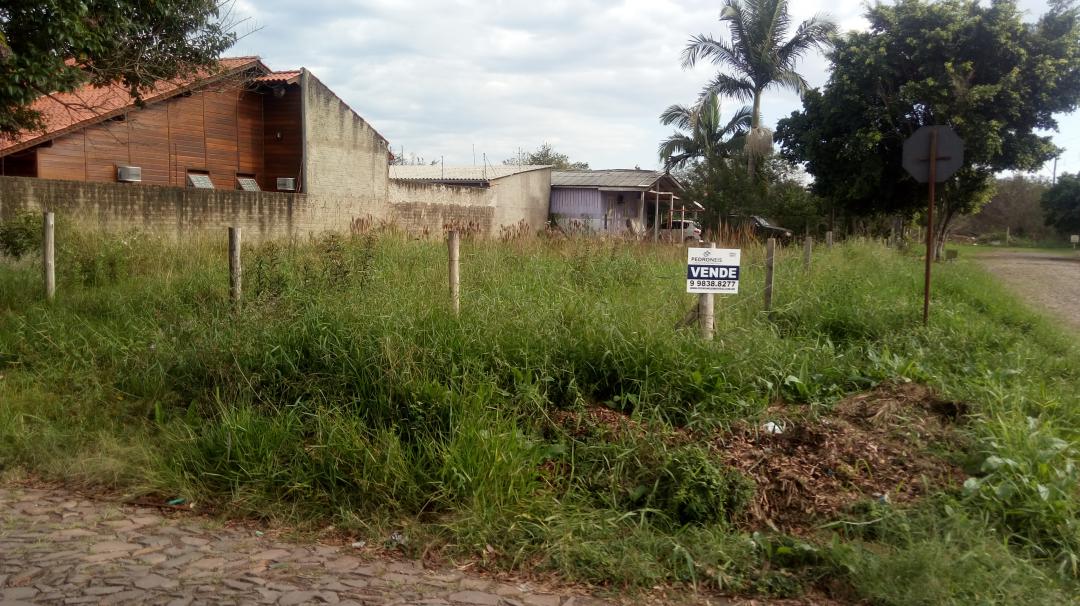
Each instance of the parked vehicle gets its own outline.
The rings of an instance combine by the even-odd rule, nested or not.
[[[789,241],[793,235],[792,231],[774,224],[764,217],[753,215],[729,215],[728,222],[730,228],[737,231],[748,230],[756,237],[760,239],[775,238],[782,241]]]
[[[667,241],[684,242],[682,241],[701,242],[702,230],[695,220],[685,219],[677,219],[673,221],[666,221],[661,224],[659,232],[660,239]]]

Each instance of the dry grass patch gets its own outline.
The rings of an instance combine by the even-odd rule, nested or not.
[[[817,416],[791,406],[774,406],[765,412],[759,424],[740,423],[714,441],[714,447],[724,462],[750,477],[758,489],[742,523],[753,528],[769,528],[802,535],[820,523],[834,518],[857,502],[869,499],[899,503],[909,502],[936,491],[962,484],[965,474],[942,455],[945,450],[958,448],[963,439],[955,429],[965,414],[964,406],[937,398],[931,390],[918,384],[889,385],[843,400],[828,414]]]

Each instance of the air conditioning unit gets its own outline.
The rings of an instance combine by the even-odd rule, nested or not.
[[[141,167],[131,166],[117,166],[117,182],[142,182],[141,171]]]
[[[276,189],[280,191],[296,191],[297,188],[296,183],[296,178],[288,178],[278,177],[276,180]]]

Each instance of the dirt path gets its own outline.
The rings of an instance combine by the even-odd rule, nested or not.
[[[1027,252],[997,252],[980,255],[977,259],[1005,284],[1034,306],[1046,309],[1080,333],[1080,257],[1069,252],[1054,254]]]
[[[0,488],[0,604],[163,604],[185,606],[192,604],[342,604],[451,606],[600,606],[606,603],[589,597],[550,593],[527,584],[505,583],[455,570],[427,570],[414,563],[372,560],[352,548],[284,543],[251,530],[214,528],[198,517],[164,518],[157,510],[88,501],[54,490]]]

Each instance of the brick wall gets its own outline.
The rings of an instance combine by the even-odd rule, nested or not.
[[[275,238],[335,231],[346,231],[355,219],[382,218],[356,210],[354,202],[337,197],[228,190],[206,190],[135,184],[118,184],[52,180],[18,177],[0,177],[0,220],[9,219],[23,212],[52,211],[75,223],[108,230],[139,229],[180,236],[190,232],[215,229],[233,225],[241,227],[253,238]]]
[[[545,228],[549,216],[551,169],[541,169],[492,180],[490,187],[474,187],[395,180],[391,180],[388,192],[392,218],[411,231],[433,233],[445,225],[469,226],[480,235],[488,237],[498,236],[502,228],[516,226],[523,221],[531,233],[539,232]]]
[[[471,187],[401,181],[391,181],[388,192],[390,218],[407,231],[420,235],[437,235],[450,226],[460,229],[467,229],[483,236],[492,235],[494,214],[494,190],[490,188]]]

